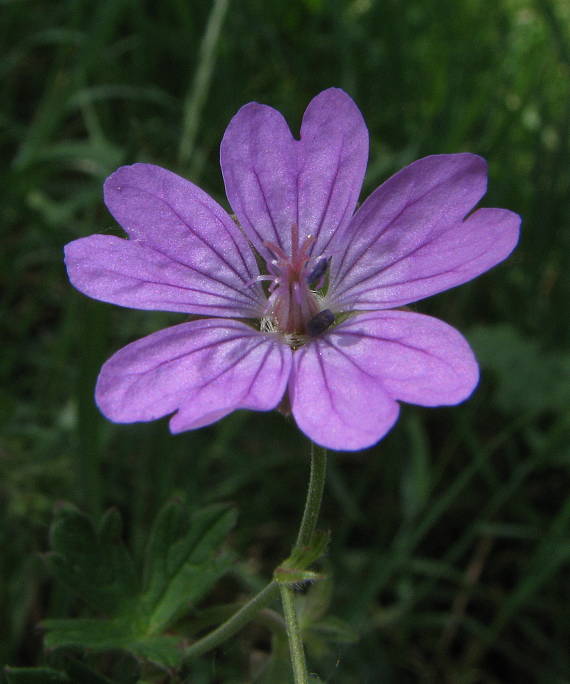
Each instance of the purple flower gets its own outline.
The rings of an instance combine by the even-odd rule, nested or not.
[[[201,317],[152,334],[121,349],[104,364],[97,382],[96,401],[102,413],[114,422],[150,421],[172,413],[170,428],[174,434],[207,425],[238,409],[271,410],[286,401],[299,428],[318,444],[338,450],[356,450],[375,444],[395,424],[401,401],[427,406],[452,405],[467,399],[478,382],[478,366],[469,345],[456,330],[438,319],[399,308],[470,280],[505,259],[517,243],[520,218],[505,209],[473,209],[486,190],[486,163],[473,154],[434,155],[415,161],[381,185],[355,212],[367,161],[369,137],[361,113],[346,92],[329,88],[313,99],[304,114],[300,140],[295,140],[279,111],[257,103],[246,104],[232,119],[221,143],[221,163],[228,199],[239,223],[197,186],[166,170],[146,163],[120,168],[105,182],[105,203],[130,239],[95,234],[66,245],[66,262],[71,283],[90,297],[132,308],[181,312]]]

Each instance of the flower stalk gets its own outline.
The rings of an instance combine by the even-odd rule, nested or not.
[[[280,591],[285,621],[290,653],[291,661],[295,684],[308,684],[308,674],[301,631],[295,608],[295,594],[294,590],[290,585],[284,584],[280,584]]]
[[[311,547],[315,538],[316,527],[320,511],[326,478],[326,472],[327,454],[326,450],[315,446],[312,442],[310,451],[311,463],[310,475],[304,511],[296,541],[292,554],[300,552]],[[308,684],[308,676],[301,629],[295,607],[295,597],[294,584],[281,581],[279,585],[288,640],[292,667],[295,684]]]
[[[321,546],[323,540],[317,540],[315,533],[321,506],[326,476],[327,450],[317,447],[311,442],[310,457],[311,463],[309,481],[303,515],[291,557],[276,569],[274,579],[222,624],[202,638],[198,640],[186,650],[186,663],[219,646],[238,632],[250,622],[277,597],[280,591],[290,651],[295,684],[307,684],[308,677],[301,632],[295,608],[295,595],[292,578],[319,577],[315,573],[305,572],[305,562],[295,562],[301,557],[312,558],[311,549],[313,545]],[[299,565],[303,567],[289,569],[288,565]]]
[[[311,442],[311,449],[310,454],[311,462],[310,477],[304,511],[295,546],[296,549],[304,547],[310,546],[314,535],[321,506],[326,477],[327,455],[326,449],[320,448]]]

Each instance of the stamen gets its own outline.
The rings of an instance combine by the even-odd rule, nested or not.
[[[307,283],[311,289],[318,289],[317,285],[318,286],[328,267],[330,259],[326,257],[319,257],[315,265],[312,270],[307,277]]]
[[[288,259],[287,255],[283,249],[274,243],[265,241],[264,240],[263,244],[266,248],[276,256],[282,259]],[[272,260],[272,263],[277,263],[277,260]]]
[[[334,315],[330,309],[324,309],[311,318],[307,325],[307,332],[310,337],[315,337],[317,336],[326,330],[331,326],[335,319]]]

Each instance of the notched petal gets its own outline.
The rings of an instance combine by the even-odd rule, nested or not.
[[[340,308],[381,309],[404,305],[468,281],[492,267],[507,257],[517,243],[520,219],[515,213],[499,209],[481,209],[467,216],[486,190],[486,164],[480,157],[470,154],[436,155],[418,160],[395,175],[374,192],[359,210],[341,242],[335,243],[342,256],[332,260],[330,300]]]
[[[469,345],[456,330],[439,320],[418,314],[400,311],[387,311],[353,316],[294,353],[294,368],[289,385],[292,412],[300,429],[320,445],[336,450],[357,450],[373,445],[391,429],[398,416],[398,400],[428,406],[457,404],[469,396],[478,382],[478,366]]]
[[[65,248],[65,261],[70,281],[78,290],[94,299],[136,309],[155,310],[230,317],[254,317],[260,309],[262,295],[257,286],[244,286],[239,289],[218,278],[216,273],[202,277],[194,270],[140,241],[124,239],[108,235],[94,235],[70,242]]]
[[[238,409],[267,410],[275,408],[283,396],[290,371],[291,350],[274,336],[262,334],[240,322],[217,319],[207,319],[185,323],[154,333],[123,348],[104,364],[97,382],[96,401],[103,414],[114,422],[124,423],[154,420],[177,411],[170,423],[172,431],[176,433],[206,425]]]
[[[426,406],[454,405],[468,398],[476,387],[479,377],[479,368],[471,348],[465,339],[456,329],[440,320],[429,316],[411,312],[394,310],[377,312],[355,316],[335,328],[331,335],[332,343],[363,365],[371,375],[380,379],[384,388],[393,399]]]
[[[320,446],[337,450],[358,450],[371,446],[382,438],[394,424],[398,415],[398,404],[386,393],[379,378],[368,373],[367,368],[353,358],[352,354],[334,344],[334,333],[320,337],[294,353],[294,368],[289,385],[289,394],[292,413],[299,428]]]
[[[161,285],[179,286],[187,291],[184,297],[188,313],[212,315],[237,315],[236,310],[241,308],[247,311],[244,315],[261,310],[263,298],[260,288],[251,286],[259,273],[254,255],[245,238],[230,217],[214,200],[192,183],[162,168],[148,164],[135,164],[119,169],[106,180],[104,188],[105,201],[110,211],[129,236],[129,242],[103,241],[104,236],[98,236],[100,253],[92,255],[92,265],[86,252],[82,254],[82,269],[85,273],[90,269],[102,286],[101,264],[108,256],[117,278],[119,288],[124,291],[122,279],[136,277],[135,270],[141,271],[141,284],[151,281]],[[216,292],[234,299],[225,311],[223,302],[210,309],[211,300],[208,293]],[[126,306],[135,306],[124,297],[120,303]],[[85,292],[89,286],[85,277],[82,282]],[[160,274],[166,272],[167,276],[165,281]],[[144,268],[143,261],[148,261],[148,267]],[[106,301],[117,301],[109,296]],[[97,286],[101,294],[104,288]],[[112,282],[108,289],[113,292]]]
[[[318,255],[326,248],[333,234],[348,222],[355,208],[364,175],[368,153],[368,133],[361,114],[352,99],[342,90],[331,88],[317,95],[308,106],[302,122],[300,141],[294,139],[282,115],[270,107],[256,103],[245,105],[232,119],[224,135],[221,147],[221,163],[228,199],[245,231],[259,252],[267,259],[270,255],[264,243],[273,243],[291,254],[291,226],[298,225],[302,238],[313,235],[312,253]]]

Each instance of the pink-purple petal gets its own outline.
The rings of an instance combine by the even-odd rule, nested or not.
[[[509,256],[516,245],[519,235],[520,217],[515,213],[502,209],[483,209],[476,211],[461,224],[453,225],[436,239],[421,246],[411,255],[385,269],[379,278],[372,276],[368,282],[364,281],[353,292],[347,292],[347,296],[359,294],[351,301],[354,308],[369,309],[381,306],[401,306],[446,290],[466,282],[487,271]]]
[[[512,212],[498,209],[481,209],[465,219],[486,190],[486,164],[479,156],[469,154],[428,156],[408,166],[379,187],[360,208],[349,227],[335,244],[341,256],[332,258],[330,299],[339,309],[380,309],[404,305],[470,280],[505,259],[516,245],[521,218]]]
[[[244,236],[229,216],[214,200],[192,183],[171,172],[151,164],[136,164],[119,169],[106,180],[104,189],[105,201],[111,213],[127,233],[133,246],[123,245],[122,256],[117,242],[113,243],[112,251],[118,279],[130,278],[134,271],[141,268],[141,258],[144,252],[151,263],[149,271],[141,273],[142,281],[155,276],[161,285],[171,285],[169,277],[163,282],[158,271],[185,273],[180,284],[188,289],[184,297],[190,313],[230,315],[236,310],[247,309],[247,315],[261,310],[263,296],[255,280],[259,273],[255,258]],[[208,309],[211,300],[208,293],[216,292],[233,297],[234,301],[223,314],[216,308]],[[87,254],[82,253],[83,269],[88,268]],[[93,269],[96,273],[99,265],[96,257]]]
[[[322,92],[311,101],[304,115],[301,130],[299,184],[299,225],[303,232],[313,234],[316,239],[311,251],[315,255],[322,254],[337,231],[341,231],[352,217],[360,193],[368,159],[368,131],[360,111],[351,98],[340,89],[331,88]]]
[[[177,411],[170,421],[171,430],[176,433],[209,424],[237,409],[268,410],[275,408],[281,399],[285,390],[291,367],[291,350],[275,336],[263,334],[240,322],[221,319],[204,319],[185,323],[159,331],[126,346],[109,359],[102,367],[96,386],[96,401],[103,414],[112,421],[122,423],[154,420]]]
[[[297,222],[297,152],[294,139],[284,118],[279,112],[270,107],[256,103],[249,103],[240,109],[230,122],[226,130],[221,144],[220,159],[228,200],[246,234],[261,254],[268,258],[269,253],[262,243],[269,242],[283,248],[289,248],[290,242],[288,238],[292,225]]]
[[[311,439],[325,447],[340,450],[355,450],[370,446],[383,437],[393,425],[398,415],[398,400],[426,406],[453,405],[465,400],[477,385],[479,375],[477,363],[468,344],[458,331],[440,320],[424,315],[403,311],[382,311],[351,317],[294,354],[294,367],[289,387],[293,415],[298,425]]]
[[[363,365],[371,375],[381,378],[383,387],[392,398],[410,403],[426,406],[454,405],[468,398],[477,385],[479,377],[478,364],[467,341],[455,328],[434,317],[408,311],[392,310],[374,312],[354,316],[335,328],[331,335],[331,341],[341,353],[346,353]]]
[[[335,232],[348,222],[355,208],[364,175],[368,152],[368,133],[360,112],[350,97],[341,90],[331,88],[317,95],[308,106],[303,119],[300,142],[294,139],[282,115],[270,107],[253,102],[240,109],[228,126],[221,145],[221,162],[228,199],[246,233],[261,254],[270,256],[264,242],[273,243],[291,253],[291,226],[298,225],[301,237],[314,236],[312,254],[319,254]]]
[[[373,445],[385,435],[397,420],[399,409],[398,404],[383,388],[381,375],[371,373],[361,359],[361,343],[354,339],[352,347],[339,347],[336,332],[318,339],[296,351],[293,358],[294,365],[289,386],[289,393],[292,413],[298,426],[310,439],[323,447],[338,450],[359,450]]]
[[[137,240],[127,240],[109,235],[93,235],[70,242],[65,248],[65,260],[70,281],[78,290],[95,299],[131,308],[221,316],[252,317],[258,314],[260,308],[258,290],[254,287],[245,287],[240,291],[220,281],[215,281],[209,276],[201,276],[187,266]]]

